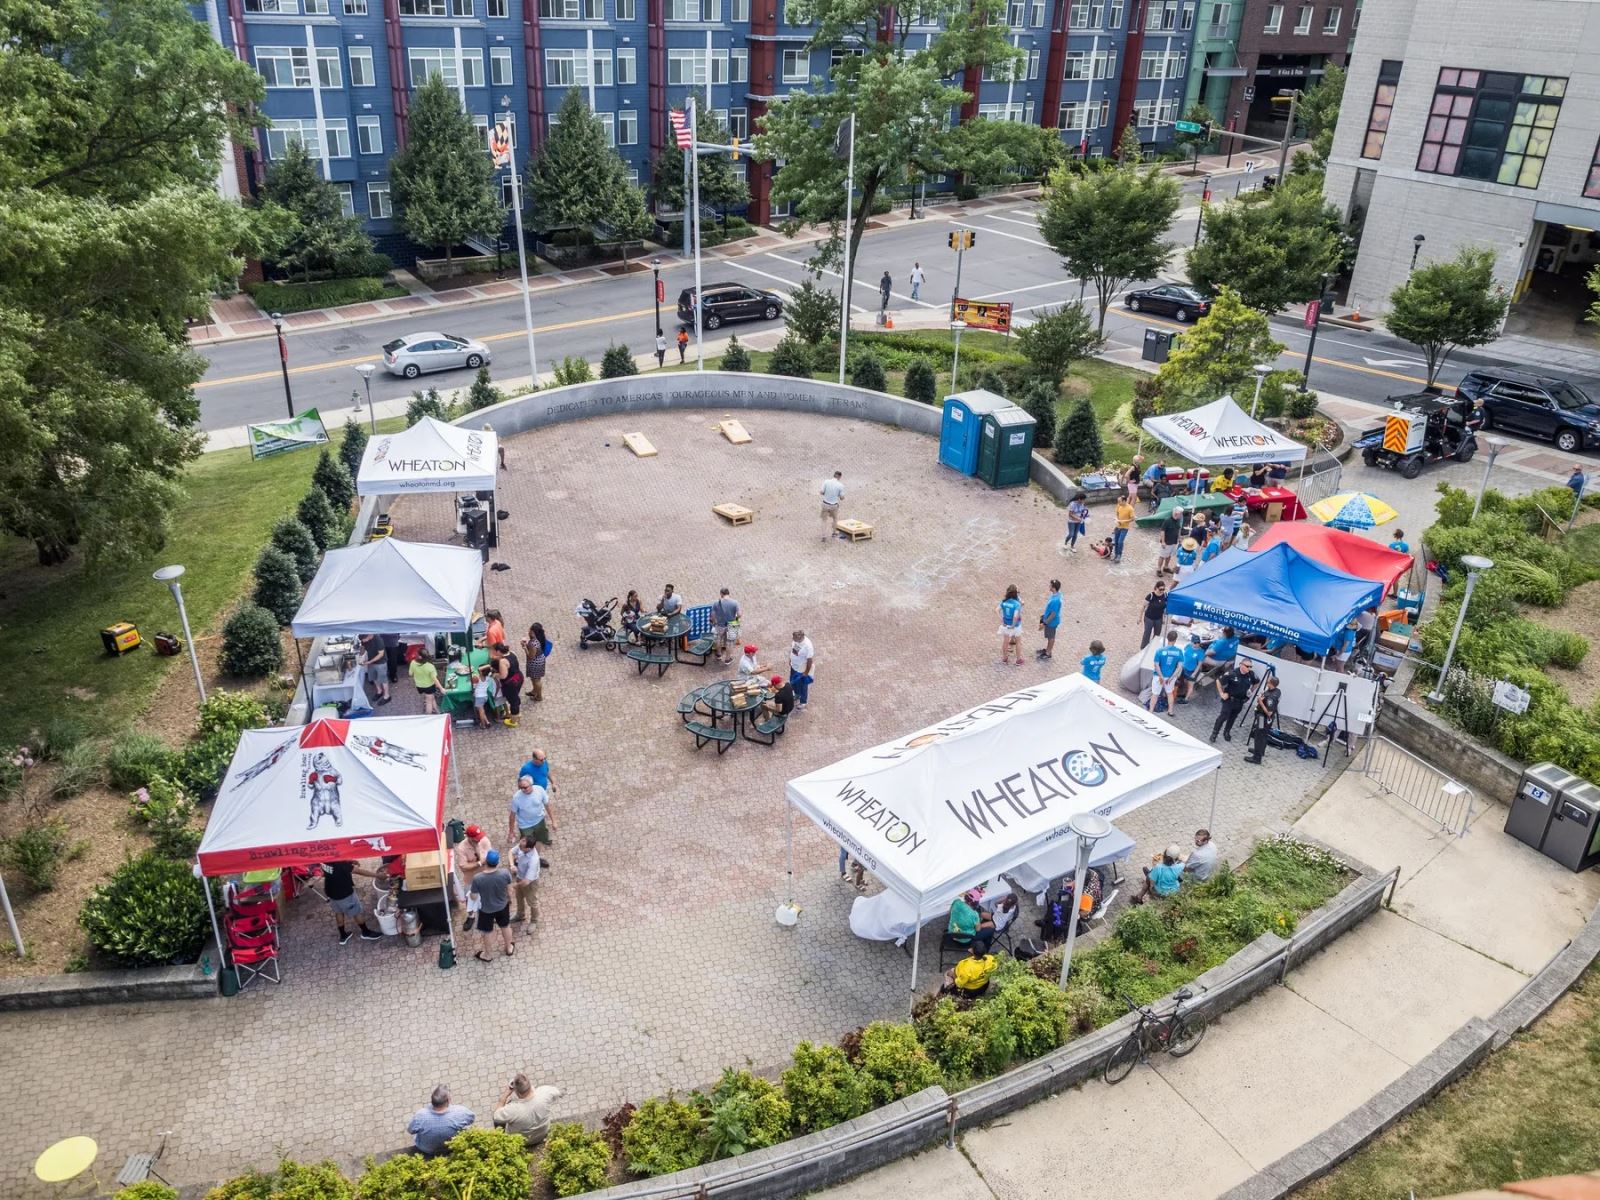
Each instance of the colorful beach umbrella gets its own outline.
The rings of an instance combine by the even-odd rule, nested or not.
[[[1333,495],[1316,502],[1309,507],[1310,514],[1324,524],[1337,529],[1354,530],[1368,529],[1398,518],[1397,511],[1380,499],[1370,494],[1361,492],[1347,492]]]

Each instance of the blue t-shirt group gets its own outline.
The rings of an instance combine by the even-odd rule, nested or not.
[[[1097,683],[1101,681],[1101,675],[1106,662],[1106,657],[1103,653],[1086,655],[1081,661],[1081,669],[1086,678]]]
[[[1043,625],[1048,629],[1054,629],[1059,625],[1062,607],[1062,600],[1060,592],[1050,594],[1045,604],[1041,618]]]
[[[1003,624],[1008,628],[1016,628],[1020,627],[1021,601],[1015,598],[1007,598],[1000,602],[1000,608]]]
[[[1159,649],[1154,656],[1154,662],[1158,673],[1162,678],[1171,679],[1176,677],[1184,661],[1184,654],[1176,645],[1168,644]]]

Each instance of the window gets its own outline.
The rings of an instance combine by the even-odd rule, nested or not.
[[[309,51],[300,47],[258,47],[256,51],[257,67],[268,88],[308,88],[312,86]],[[338,48],[320,48],[316,49],[318,86],[325,88],[342,88],[342,76]]]
[[[474,15],[473,0],[451,0],[451,16],[458,18],[471,19]]]
[[[367,0],[343,0],[343,10],[345,16],[366,16],[368,11]]]
[[[314,158],[321,158],[321,140],[314,120],[303,121],[289,118],[277,118],[266,131],[268,157],[279,158],[286,154],[291,143],[298,141],[305,147],[307,154]]]
[[[1178,0],[1149,0],[1147,11],[1145,29],[1150,30],[1173,30],[1176,25]]]
[[[370,87],[375,85],[375,79],[371,47],[351,47],[349,51],[351,87]]]
[[[1402,62],[1395,60],[1382,60],[1361,154],[1363,158],[1380,159],[1389,126],[1402,67]]]
[[[1600,144],[1597,144],[1588,174],[1583,194],[1586,198],[1600,199]]]
[[[416,17],[444,17],[446,13],[446,0],[398,0],[399,14],[403,17],[409,16]]]
[[[1033,106],[1031,101],[1025,104],[1014,102],[1010,104],[979,104],[979,117],[999,121],[1009,121],[1015,123],[1032,123],[1031,111]]]
[[[512,54],[510,48],[492,47],[490,51],[490,71],[491,81],[494,86],[509,86],[513,84]]]
[[[1029,14],[1029,25],[1035,28],[1042,27],[1044,19],[1045,5],[1043,0],[1031,0]]]
[[[613,148],[616,144],[615,125],[615,115],[609,112],[595,114],[606,131],[607,145]]]
[[[353,186],[349,183],[340,183],[335,185],[340,197],[341,213],[346,218],[355,216],[353,196]]]
[[[616,50],[616,67],[618,83],[624,85],[636,84],[637,79],[635,49],[631,48]]]
[[[726,85],[729,80],[729,52],[725,50],[713,51],[710,57],[710,71],[712,84]]]
[[[1111,29],[1120,29],[1122,25],[1124,6],[1123,0],[1112,0],[1108,7],[1106,26]]]
[[[508,18],[508,0],[486,0],[486,17],[491,18]]]
[[[1419,171],[1489,181],[1520,187],[1538,187],[1567,84],[1564,78],[1447,68],[1440,71],[1417,165]]]
[[[321,88],[338,89],[343,88],[342,72],[338,48],[321,49],[317,48],[318,82]]]
[[[545,49],[545,83],[551,87],[588,86],[588,65],[584,51],[576,49]]]
[[[1025,78],[1029,80],[1038,80],[1039,74],[1041,57],[1038,49],[1028,51],[1027,57]]]
[[[749,135],[748,118],[748,109],[741,107],[731,108],[729,114],[729,130],[730,136],[742,140],[747,140]],[[1600,156],[1600,148],[1597,148],[1597,156]]]
[[[730,18],[733,23],[748,23],[750,19],[750,0],[732,0],[730,8]]]
[[[1310,34],[1314,12],[1314,6],[1310,4],[1303,4],[1298,8],[1294,33],[1301,36]]]
[[[1060,108],[1058,128],[1085,131],[1103,127],[1109,122],[1110,101],[1096,103],[1073,102],[1062,104]]]
[[[1147,51],[1141,52],[1139,78],[1143,80],[1178,79],[1184,74],[1186,55],[1184,51]]]
[[[620,22],[624,21],[631,22],[636,20],[636,0],[616,0],[616,19]]]
[[[617,144],[627,146],[636,145],[638,140],[638,113],[631,109],[623,109],[616,114],[617,128]]]
[[[746,83],[748,79],[748,49],[744,48],[731,49],[731,81],[735,83]]]
[[[1267,34],[1275,34],[1280,33],[1284,8],[1283,4],[1272,4],[1268,6],[1266,19],[1263,32]]]
[[[351,150],[348,124],[347,120],[324,121],[323,126],[324,135],[327,141],[329,158],[351,158]]]
[[[1231,15],[1231,3],[1213,3],[1210,8],[1209,26],[1208,35],[1213,38],[1226,37]]]
[[[782,53],[782,81],[788,83],[803,83],[809,80],[809,52],[803,49],[785,49]]]
[[[1012,28],[1024,28],[1027,4],[1026,0],[1008,0],[1007,13],[1007,24]]]
[[[387,181],[379,183],[367,183],[367,189],[368,207],[369,217],[374,220],[389,219],[392,214],[389,185]]]
[[[1194,20],[1194,4],[1186,4],[1182,7],[1180,15],[1179,28],[1186,31],[1193,28]]]
[[[1115,76],[1115,50],[1095,52],[1091,58],[1090,52],[1078,51],[1069,51],[1066,56],[1064,78],[1070,80],[1106,79]]]
[[[599,21],[604,20],[604,0],[539,0],[539,10],[541,19],[559,20],[581,20]]]
[[[515,195],[514,188],[520,189],[522,181],[520,175],[516,176],[514,185],[512,175],[508,173],[499,177],[500,191],[500,204],[503,209],[510,210],[514,207]]]
[[[609,50],[595,50],[593,57],[593,76],[595,85],[601,87],[613,87],[613,60]]]
[[[1337,35],[1340,25],[1342,10],[1337,7],[1330,6],[1325,13],[1323,28],[1323,33],[1330,36]]]
[[[244,12],[249,13],[294,15],[299,13],[298,0],[244,0]]]
[[[380,117],[366,115],[356,117],[358,152],[363,155],[381,155],[383,151]]]
[[[702,51],[684,49],[668,49],[667,79],[668,85],[683,86],[700,86],[705,84],[705,58]]]
[[[1161,125],[1169,127],[1176,118],[1179,103],[1176,99],[1164,100],[1136,100],[1134,107],[1136,125],[1141,127]]]
[[[483,87],[485,82],[483,56],[481,51],[477,50],[462,51],[461,62],[464,75],[464,84],[468,87]]]
[[[409,81],[413,88],[419,87],[434,75],[442,76],[447,86],[454,88],[459,85],[454,50],[443,48],[413,48],[408,51]]]

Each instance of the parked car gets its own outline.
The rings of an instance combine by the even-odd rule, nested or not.
[[[483,342],[440,332],[424,332],[400,337],[383,346],[385,368],[389,373],[411,379],[428,372],[464,368],[476,370],[492,361],[491,351]]]
[[[775,320],[782,314],[782,299],[775,293],[730,282],[706,285],[703,329],[714,330],[729,321],[764,319]],[[677,314],[680,321],[692,330],[694,323],[694,288],[685,288],[680,293],[677,304]]]
[[[1124,304],[1131,311],[1137,312],[1144,311],[1172,316],[1180,322],[1196,321],[1210,310],[1210,301],[1193,288],[1174,284],[1163,284],[1152,288],[1129,291],[1124,297]]]
[[[1471,371],[1458,383],[1457,394],[1482,405],[1484,429],[1501,428],[1549,439],[1563,452],[1574,452],[1587,447],[1600,446],[1600,407],[1583,390],[1564,380],[1516,370],[1484,368]]]

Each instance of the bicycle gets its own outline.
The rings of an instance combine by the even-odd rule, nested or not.
[[[1183,1057],[1195,1049],[1203,1038],[1208,1022],[1204,1017],[1195,1017],[1182,1011],[1184,1003],[1193,998],[1193,992],[1186,988],[1177,993],[1177,1004],[1170,1013],[1159,1016],[1149,1007],[1136,1005],[1126,994],[1121,995],[1129,1010],[1139,1014],[1139,1021],[1128,1037],[1111,1055],[1103,1071],[1103,1078],[1107,1084],[1115,1084],[1126,1078],[1137,1063],[1145,1061],[1151,1053],[1164,1050],[1175,1057]]]

